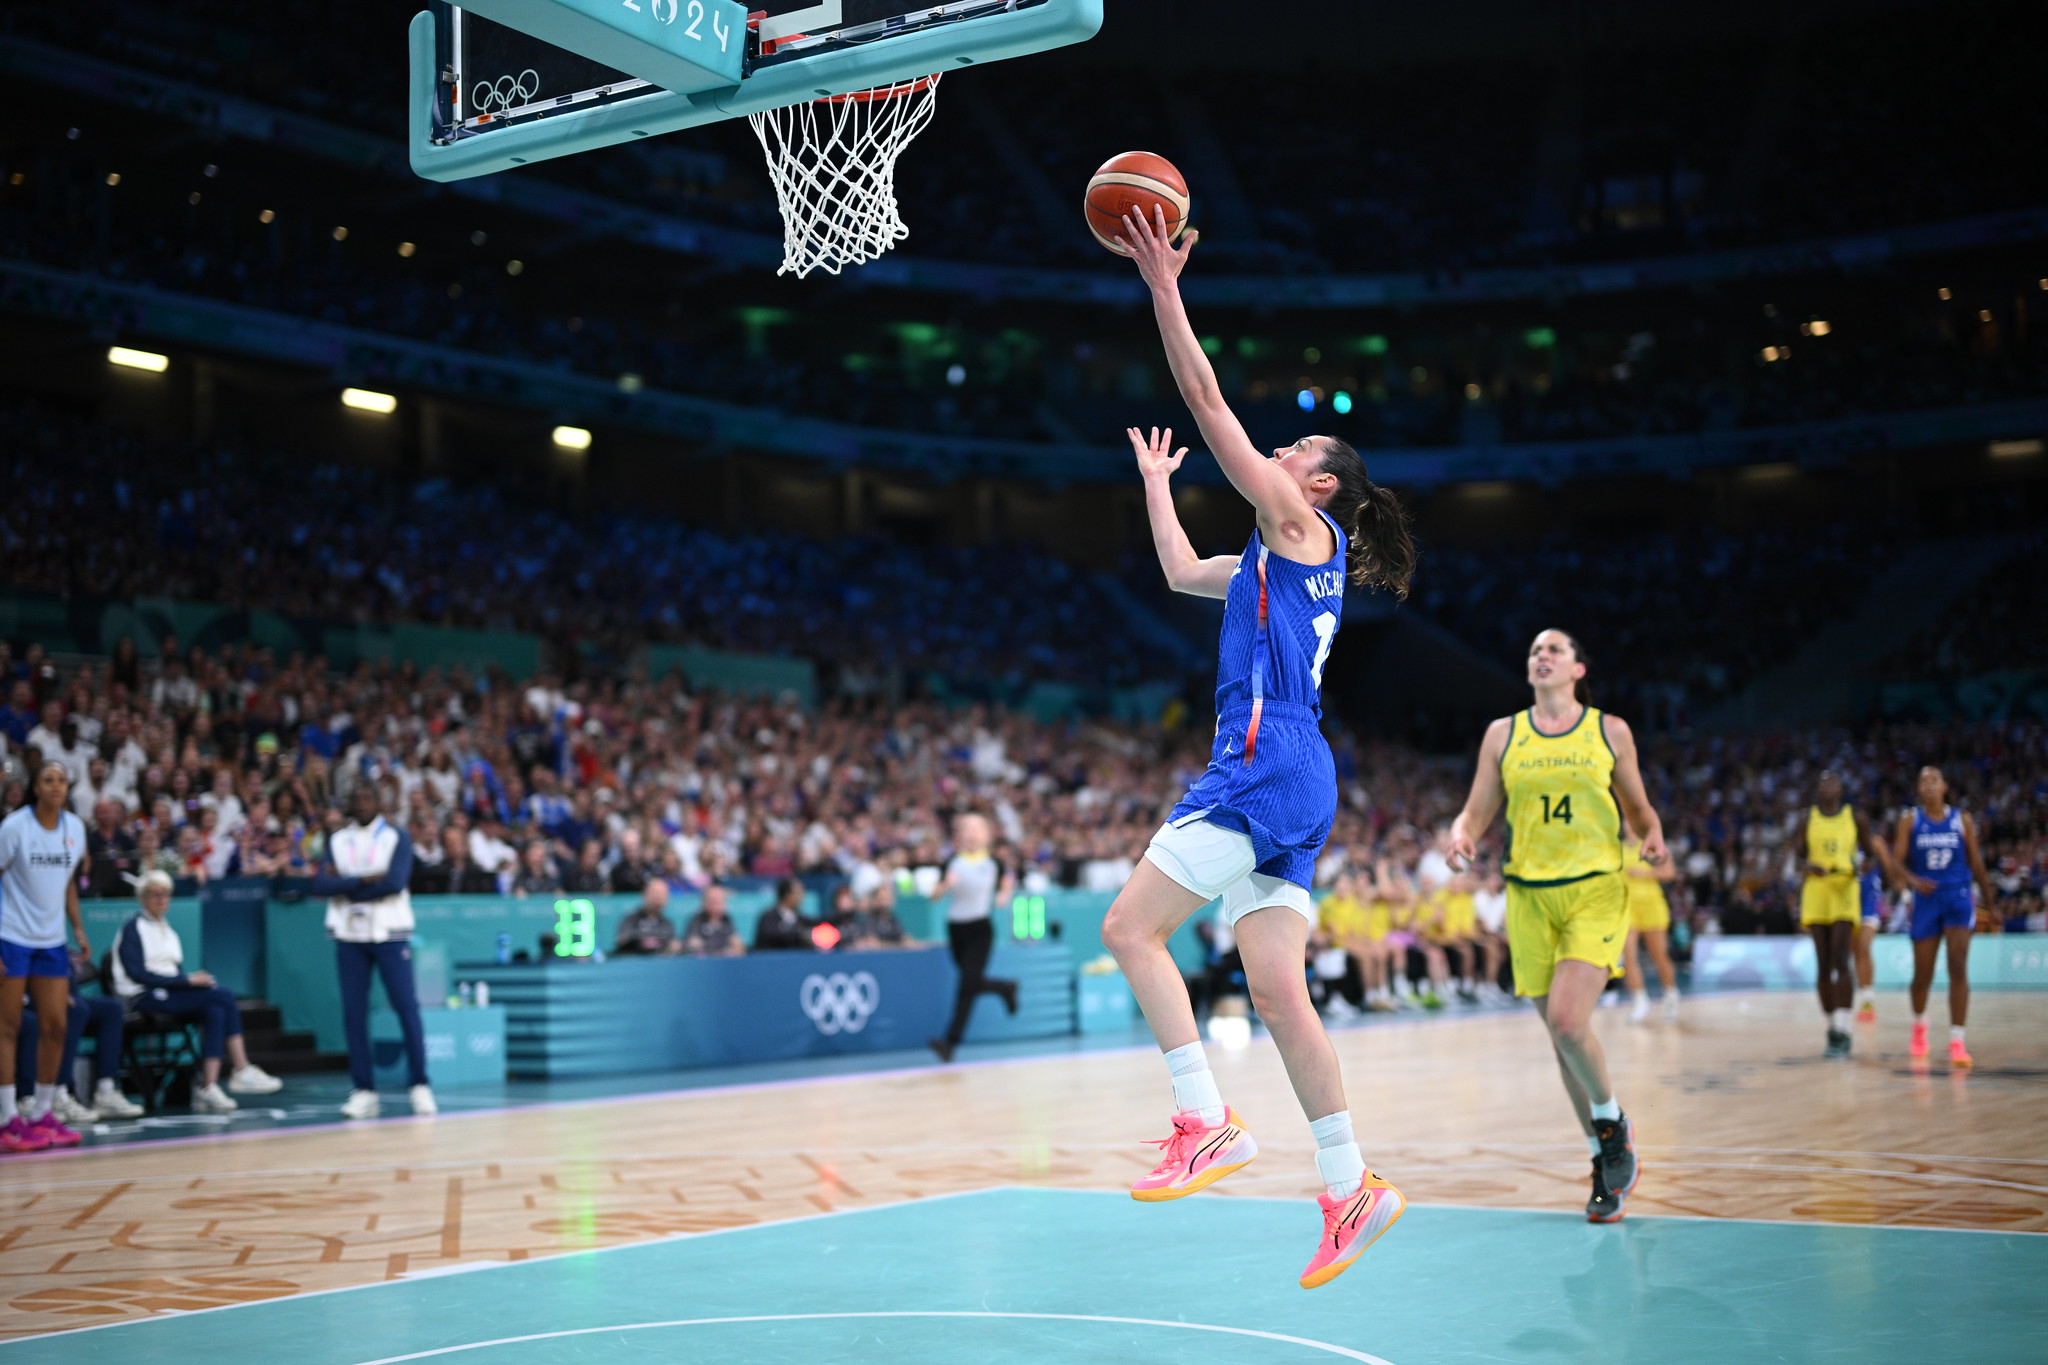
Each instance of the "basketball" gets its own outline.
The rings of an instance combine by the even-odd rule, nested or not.
[[[1114,240],[1123,231],[1122,216],[1135,209],[1151,221],[1155,204],[1164,208],[1169,241],[1177,241],[1187,224],[1191,201],[1184,177],[1167,159],[1149,152],[1132,151],[1115,156],[1101,166],[1090,179],[1085,200],[1085,210],[1089,231],[1101,245],[1119,254],[1129,254]]]

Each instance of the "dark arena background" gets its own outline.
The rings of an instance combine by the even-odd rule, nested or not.
[[[2048,25],[2007,0],[17,3],[0,12],[0,1039],[15,1077],[0,1131],[0,1357],[396,1361],[1928,1361],[2048,1360]],[[1206,907],[1147,938],[1124,914],[1147,886],[1206,895],[1146,857],[1210,754],[1235,772],[1238,599],[1172,591],[1176,512],[1193,556],[1236,558],[1262,521],[1247,483],[1285,465],[1229,464],[1210,450],[1134,263],[1091,238],[1081,201],[1098,166],[1143,149],[1184,175],[1198,244],[1180,286],[1189,350],[1259,452],[1352,448],[1411,518],[1416,570],[1406,596],[1355,582],[1317,630],[1335,809],[1274,984],[1271,925]],[[1606,743],[1510,728],[1615,767],[1608,851],[1643,836],[1624,774],[1636,766],[1668,852],[1635,872],[1622,968],[1579,1026],[1532,1007],[1518,876],[1552,834],[1481,809],[1468,864],[1467,799],[1490,722],[1567,695],[1537,675],[1541,631],[1569,635]],[[1303,1293],[1317,1194],[1346,1199],[1302,1069],[1302,1019],[1400,1221],[1335,1283]],[[1233,1123],[1259,1134],[1257,1165],[1170,1209],[1126,1197],[1204,1131],[1174,1046],[1169,953]],[[852,154],[881,186],[831,189],[804,119],[880,129]],[[1186,463],[1142,476],[1126,430],[1171,427]],[[1621,1191],[1602,1103],[1625,1104],[1640,1183]],[[1267,650],[1265,545],[1242,560]],[[1589,1047],[1613,1077],[1608,1102],[1573,1069]]]

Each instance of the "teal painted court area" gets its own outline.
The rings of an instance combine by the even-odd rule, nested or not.
[[[1164,1206],[1138,1206],[1121,1194],[1008,1188],[27,1340],[0,1350],[19,1365],[101,1359],[172,1365],[244,1358],[333,1365],[425,1359],[510,1365],[601,1361],[889,1362],[1114,1362],[1136,1365],[1206,1359],[1257,1364],[1324,1360],[1540,1362],[2036,1362],[2048,1358],[2048,1321],[2038,1291],[2048,1273],[2048,1239],[2034,1235],[1651,1218],[1593,1227],[1572,1214],[1417,1206],[1342,1280],[1311,1293],[1293,1283],[1314,1234],[1304,1202],[1203,1196]]]

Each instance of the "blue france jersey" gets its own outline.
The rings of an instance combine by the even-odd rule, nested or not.
[[[1938,887],[1968,886],[1972,880],[1963,831],[1962,813],[1952,806],[1941,821],[1931,820],[1923,808],[1916,807],[1907,864],[1912,872],[1936,883]]]
[[[1318,726],[1321,676],[1341,617],[1347,550],[1344,533],[1326,516],[1336,538],[1336,552],[1321,565],[1304,565],[1270,554],[1255,531],[1228,588],[1219,647],[1216,730],[1209,764],[1171,813],[1175,823],[1199,819],[1249,836],[1258,872],[1308,888],[1316,856],[1328,835],[1337,805],[1334,760]]]
[[[1270,553],[1255,529],[1228,586],[1220,638],[1215,707],[1221,716],[1234,705],[1257,701],[1288,703],[1318,709],[1322,673],[1341,620],[1347,565],[1347,538],[1333,520],[1317,510],[1335,536],[1336,551],[1323,565],[1305,565]]]

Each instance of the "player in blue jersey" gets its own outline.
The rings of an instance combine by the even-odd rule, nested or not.
[[[1905,869],[1914,897],[1910,928],[1914,959],[1911,998],[1913,1021],[1909,1056],[1923,1059],[1928,1053],[1926,1010],[1938,949],[1944,940],[1947,946],[1951,1024],[1950,1064],[1962,1069],[1974,1065],[1964,1041],[1969,998],[1968,958],[1976,911],[1972,883],[1989,905],[1991,892],[1972,817],[1948,804],[1946,779],[1939,768],[1927,765],[1918,775],[1919,807],[1901,815],[1894,834],[1893,856]]]
[[[1241,954],[1253,1005],[1275,1041],[1318,1144],[1323,1235],[1299,1283],[1312,1289],[1340,1275],[1403,1211],[1400,1192],[1367,1170],[1353,1134],[1337,1058],[1307,991],[1303,967],[1314,914],[1308,893],[1315,860],[1332,824],[1337,796],[1333,757],[1319,729],[1321,679],[1341,617],[1347,580],[1404,595],[1416,560],[1405,511],[1391,491],[1371,482],[1359,454],[1335,437],[1309,436],[1264,457],[1229,410],[1182,305],[1176,282],[1198,235],[1172,247],[1161,214],[1152,222],[1127,217],[1121,239],[1150,288],[1160,333],[1179,389],[1226,478],[1256,509],[1256,529],[1242,554],[1198,559],[1177,519],[1168,480],[1187,452],[1173,449],[1171,433],[1128,431],[1144,480],[1148,517],[1168,584],[1177,591],[1224,600],[1211,763],[1174,809],[1105,918],[1102,939],[1118,961],[1169,1064],[1176,1109],[1160,1165],[1131,1191],[1150,1203],[1189,1195],[1253,1160],[1257,1144],[1224,1102],[1207,1064],[1185,983],[1165,944],[1169,934],[1218,895]]]

